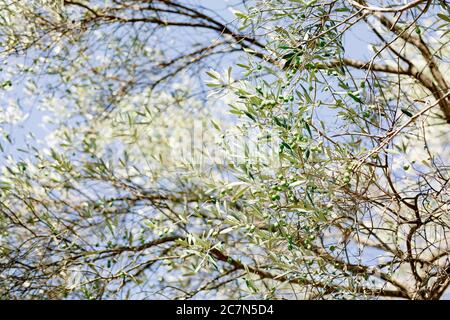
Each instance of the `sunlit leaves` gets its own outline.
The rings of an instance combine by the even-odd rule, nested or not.
[[[1,258],[7,261],[5,274],[20,276],[1,278],[0,295],[15,298],[141,298],[160,294],[166,298],[220,297],[233,298],[363,298],[381,295],[383,288],[396,286],[384,280],[394,276],[411,288],[425,288],[410,281],[410,262],[423,259],[433,272],[441,272],[443,263],[432,264],[430,255],[446,246],[445,217],[448,175],[435,112],[429,93],[441,92],[419,87],[418,81],[434,77],[427,62],[416,58],[419,52],[397,39],[389,49],[392,56],[378,50],[390,41],[395,28],[366,28],[371,36],[359,32],[361,24],[373,22],[370,10],[361,12],[346,1],[254,1],[233,11],[237,20],[223,25],[200,7],[192,7],[206,15],[198,15],[170,1],[142,2],[99,2],[89,10],[83,6],[64,8],[45,1],[18,2],[0,14],[0,36],[8,63],[0,83],[2,97],[6,101],[0,115],[4,138],[0,151],[13,155],[2,162],[0,236]],[[442,70],[446,71],[444,27],[449,23],[444,8],[439,14],[423,13],[437,23],[438,33],[409,11],[398,17],[397,26],[404,27],[415,16],[414,27],[407,29],[408,37],[421,37]],[[17,128],[28,117],[27,110],[35,112],[29,122],[39,123],[39,130],[30,125],[35,136],[17,140]],[[352,66],[345,58],[354,54],[375,58]],[[412,253],[405,251],[411,226],[420,226],[413,232]],[[188,30],[168,24],[188,18]],[[402,74],[379,74],[376,69],[402,70]],[[417,65],[417,73],[407,78],[412,63]],[[167,22],[159,24],[152,17],[153,12]],[[353,46],[355,32],[363,45]],[[381,251],[387,262],[372,257]],[[380,268],[368,273],[366,263]],[[427,250],[427,241],[433,241],[433,250]],[[20,60],[25,50],[29,59]],[[426,109],[423,117],[414,116]],[[17,151],[8,149],[17,143]]]

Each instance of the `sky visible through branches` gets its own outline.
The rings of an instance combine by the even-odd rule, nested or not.
[[[275,299],[448,299],[450,282],[449,229],[450,141],[449,43],[450,7],[440,0],[407,1],[323,0],[186,0],[59,1],[27,0],[27,4],[0,0],[0,99],[2,109],[0,115],[0,298],[101,299],[143,298],[194,299],[202,298]]]

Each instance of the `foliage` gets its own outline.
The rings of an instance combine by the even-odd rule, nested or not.
[[[1,76],[3,109],[0,114],[4,156],[0,188],[0,298],[75,299],[167,298],[362,299],[384,298],[441,299],[449,285],[449,125],[450,121],[448,4],[441,1],[412,1],[406,4],[335,0],[261,0],[238,3],[231,23],[194,1],[0,1]],[[354,45],[369,46],[366,52]]]

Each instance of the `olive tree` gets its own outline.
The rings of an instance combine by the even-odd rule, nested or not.
[[[232,15],[207,7],[206,1],[144,0],[82,1],[2,0],[0,4],[1,99],[2,171],[0,182],[0,297],[7,299],[193,299],[197,298],[258,299],[442,299],[450,283],[449,244],[449,143],[450,104],[448,76],[450,7],[445,1],[417,0],[408,2],[347,0],[261,0],[236,2],[230,5]]]

